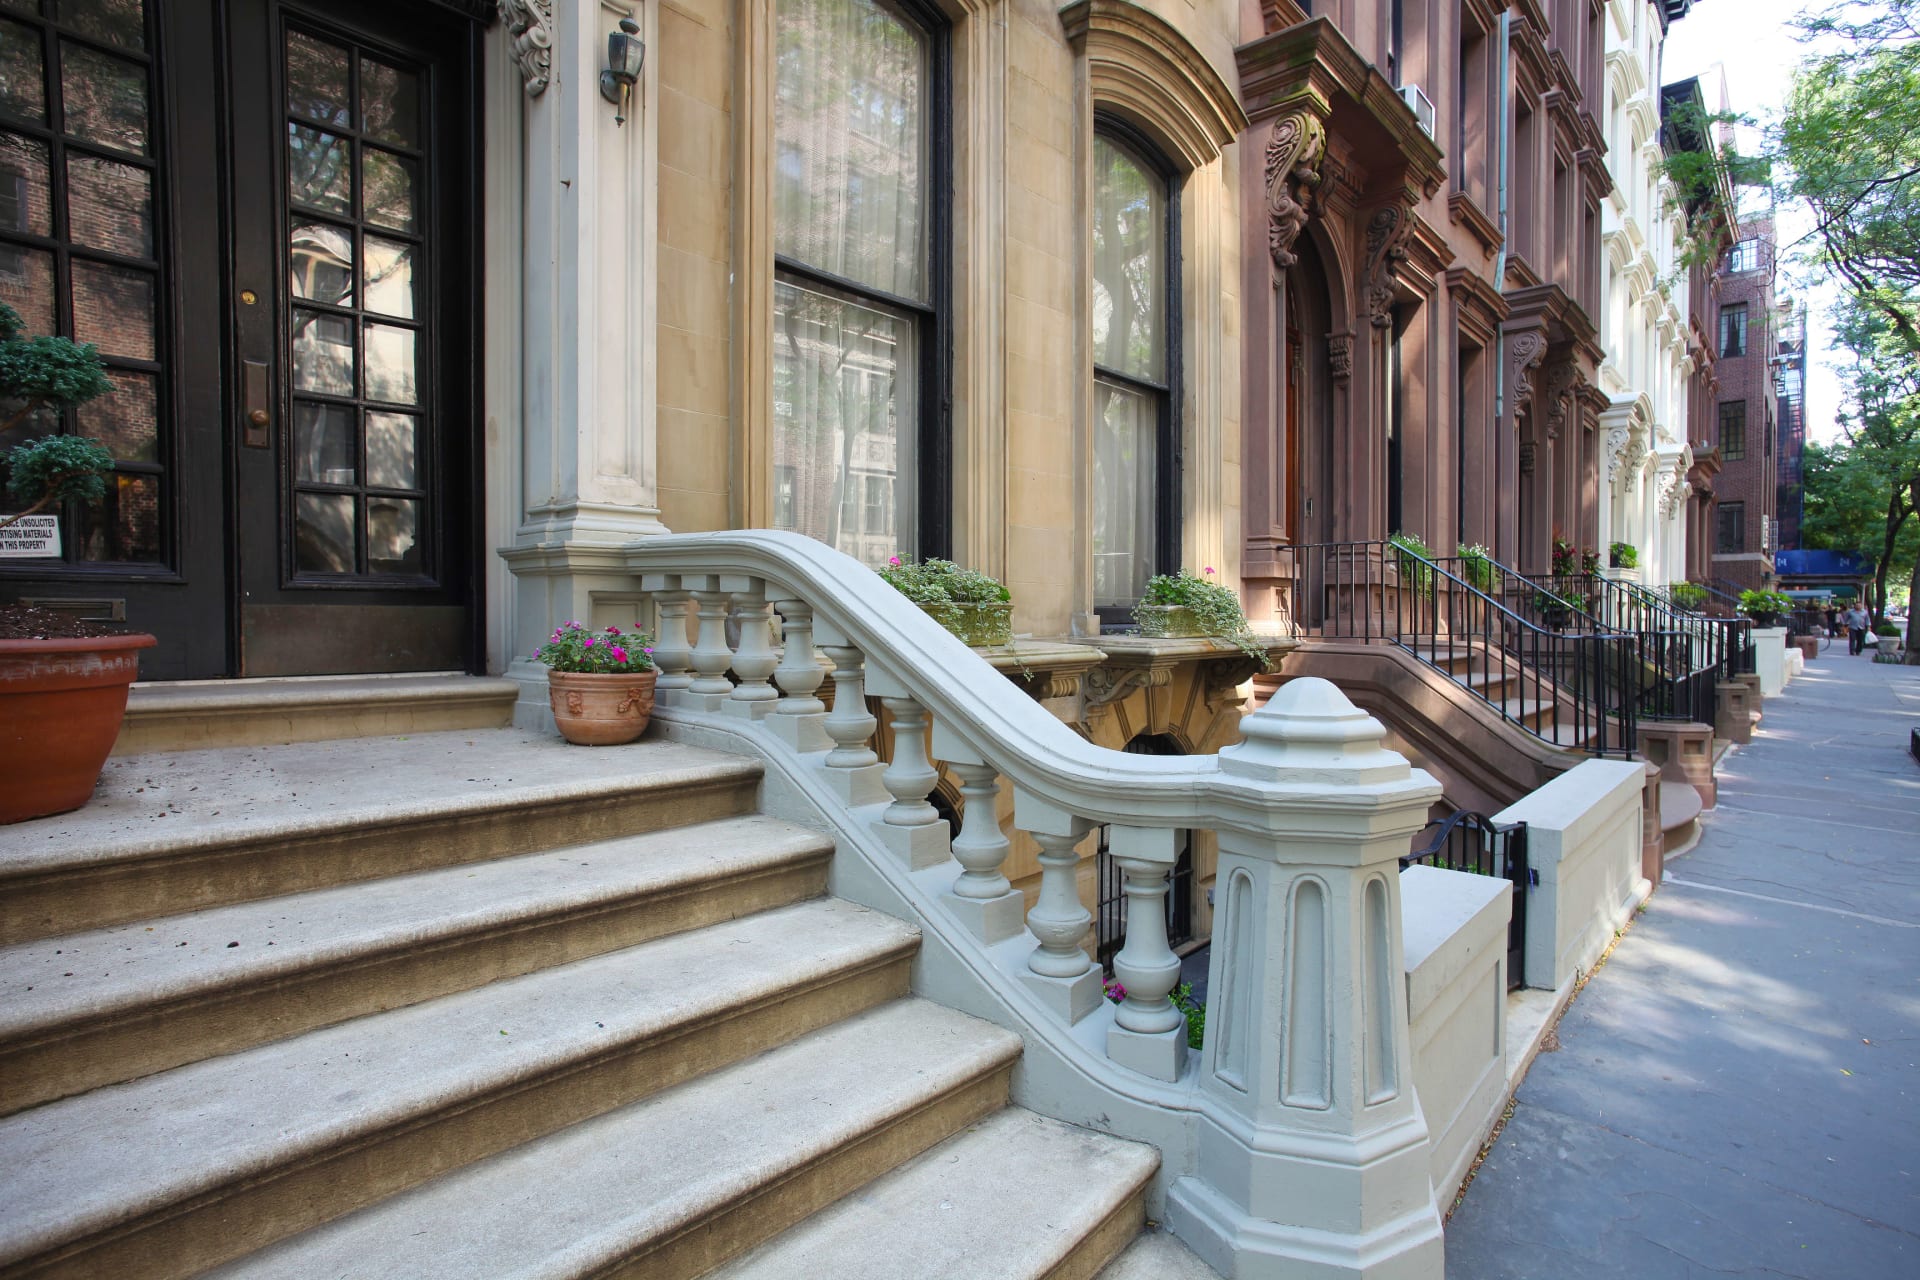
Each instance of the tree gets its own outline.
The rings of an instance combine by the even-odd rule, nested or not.
[[[95,349],[61,337],[24,337],[21,319],[11,307],[0,302],[0,437],[31,429],[38,423],[112,390]],[[113,469],[112,454],[95,442],[70,435],[45,434],[0,453],[0,469],[6,473],[6,490],[26,507],[0,520],[0,529],[68,498],[93,500],[104,494],[105,475]]]
[[[1857,358],[1845,376],[1852,410],[1841,417],[1842,441],[1832,447],[1809,443],[1803,458],[1803,542],[1810,547],[1861,551],[1876,559],[1875,590],[1872,605],[1877,620],[1884,618],[1890,573],[1904,569],[1912,590],[1920,590],[1920,488],[1920,365],[1895,314],[1920,315],[1915,299],[1898,297],[1889,306],[1853,299],[1844,308],[1835,332],[1839,342]],[[1916,622],[1909,618],[1908,660],[1920,664],[1916,649]]]

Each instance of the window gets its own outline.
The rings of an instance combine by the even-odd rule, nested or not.
[[[1401,85],[1404,66],[1404,23],[1403,0],[1390,0],[1387,39],[1385,75],[1389,82],[1397,88]]]
[[[1177,560],[1178,472],[1172,464],[1178,364],[1176,281],[1177,208],[1166,173],[1121,125],[1101,120],[1093,148],[1093,254],[1092,340],[1094,356],[1093,489],[1094,601],[1096,608],[1119,616],[1140,599],[1148,578]]]
[[[1725,401],[1719,405],[1719,443],[1724,460],[1730,461],[1744,458],[1746,451],[1746,403],[1742,401]]]
[[[774,233],[777,268],[774,293],[773,444],[775,475],[773,525],[805,532],[875,566],[898,555],[945,554],[944,323],[944,139],[934,127],[944,89],[944,34],[907,5],[878,0],[781,0],[776,56]]]
[[[1718,504],[1715,553],[1730,554],[1739,553],[1744,550],[1744,502],[1731,502]]]
[[[1760,242],[1755,238],[1747,238],[1736,243],[1729,252],[1728,271],[1734,274],[1758,270],[1760,266]]]
[[[1737,357],[1745,354],[1747,347],[1747,307],[1742,303],[1722,307],[1720,314],[1720,344],[1722,357]]]

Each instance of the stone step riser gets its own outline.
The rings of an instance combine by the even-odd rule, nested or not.
[[[489,1156],[692,1080],[907,994],[912,946],[906,946],[876,963],[826,976],[820,981],[629,1044],[485,1095],[450,1098],[439,1110],[375,1132],[357,1134],[296,1164],[259,1171],[238,1171],[231,1180],[182,1203],[155,1206],[140,1218],[92,1236],[67,1242],[55,1252],[18,1260],[7,1273],[80,1279],[106,1275],[153,1280],[190,1276]],[[970,1118],[1004,1102],[1008,1069],[978,1098],[960,1107]],[[941,1118],[915,1150],[922,1149],[966,1121]]]
[[[1037,1280],[1093,1280],[1110,1264],[1147,1225],[1144,1187],[1117,1207],[1092,1231],[1080,1238],[1066,1258],[1043,1274]]]
[[[745,771],[722,779],[543,802],[524,802],[500,809],[477,808],[420,819],[251,841],[231,839],[210,848],[187,843],[151,857],[17,874],[0,881],[0,946],[135,921],[401,874],[677,827],[753,811],[759,778]]]
[[[111,753],[115,756],[451,731],[501,728],[510,724],[518,685],[499,679],[419,677],[273,681],[259,686],[208,681],[195,686],[137,685],[132,692],[123,725]]]
[[[953,1091],[884,1127],[872,1130],[771,1186],[753,1188],[688,1229],[626,1259],[621,1265],[595,1274],[613,1280],[692,1280],[767,1240],[1006,1105],[1012,1076],[1009,1065]]]
[[[64,1033],[0,1046],[0,1076],[9,1082],[0,1115],[390,1008],[400,1007],[824,894],[830,849],[812,853],[758,874],[686,885],[460,936],[426,947],[399,937],[385,951],[355,955],[311,972],[223,990],[169,1004],[148,1006],[135,1015],[78,1022]]]

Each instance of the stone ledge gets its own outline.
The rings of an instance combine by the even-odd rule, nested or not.
[[[366,736],[504,727],[509,723],[520,686],[513,680],[452,674],[394,676],[343,676],[178,682],[138,683],[130,690],[125,721],[113,752],[117,757],[153,752],[323,741]]]

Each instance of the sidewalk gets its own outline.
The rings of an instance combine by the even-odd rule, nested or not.
[[[1515,1111],[1447,1229],[1450,1280],[1589,1280],[1600,1277],[1790,1276],[1834,1280],[1907,1280],[1920,1275],[1920,765],[1907,752],[1909,730],[1920,721],[1920,668],[1874,664],[1832,647],[1780,696],[1767,700],[1761,731],[1722,761],[1719,796],[1696,850],[1668,863],[1669,878],[1558,1027],[1559,1051],[1541,1054],[1519,1092]]]

